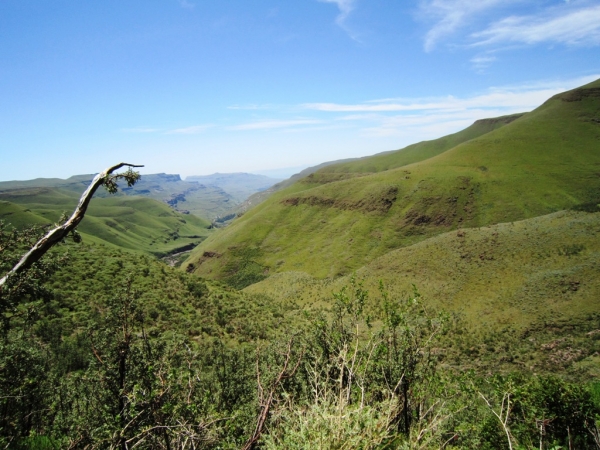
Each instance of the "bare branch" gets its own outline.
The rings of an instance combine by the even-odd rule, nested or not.
[[[504,393],[502,400],[501,408],[499,413],[494,410],[491,404],[485,396],[480,392],[478,392],[480,396],[485,402],[492,413],[496,416],[503,428],[507,437],[509,448],[509,450],[513,450],[512,443],[512,436],[509,429],[508,424],[510,414],[511,410],[510,398],[512,392],[508,391]]]
[[[246,443],[243,448],[243,450],[251,450],[255,449],[261,435],[277,390],[283,379],[292,377],[297,370],[302,360],[304,353],[303,349],[294,367],[289,372],[288,369],[292,355],[293,338],[292,337],[288,343],[288,348],[285,356],[285,360],[281,371],[273,382],[266,401],[261,400],[261,412],[258,418],[255,430],[251,438]]]
[[[125,163],[120,163],[110,167],[96,175],[87,189],[82,195],[78,205],[69,219],[63,224],[51,230],[35,244],[7,274],[0,279],[0,291],[10,275],[21,273],[25,271],[41,258],[49,249],[64,238],[77,227],[83,218],[92,197],[100,185],[105,185],[111,194],[116,192],[116,180],[120,178],[125,178],[129,186],[133,185],[139,177],[139,174],[130,171],[124,174],[119,174],[111,175],[114,171],[124,167],[135,168],[144,166]]]

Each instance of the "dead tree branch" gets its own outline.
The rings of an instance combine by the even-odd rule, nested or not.
[[[141,165],[137,165],[126,163],[120,163],[108,168],[95,176],[90,185],[82,195],[78,205],[69,219],[63,224],[58,226],[51,230],[34,245],[8,273],[0,279],[0,291],[10,275],[19,274],[25,271],[41,258],[50,248],[63,239],[76,228],[83,218],[94,193],[103,184],[110,193],[115,193],[117,189],[116,182],[119,179],[126,179],[128,186],[132,186],[139,178],[139,174],[130,170],[131,168],[144,167]],[[115,171],[125,166],[129,168],[127,172],[119,174],[111,174]]]
[[[491,404],[485,396],[479,391],[479,394],[491,411],[497,418],[502,426],[506,434],[509,448],[509,450],[513,450],[512,441],[512,435],[509,428],[508,423],[512,407],[511,402],[511,392],[507,390],[504,394],[499,412],[495,411]]]
[[[272,384],[266,402],[264,398],[264,392],[260,380],[260,372],[257,358],[257,374],[259,394],[259,401],[261,404],[261,412],[259,415],[254,433],[244,446],[242,450],[251,450],[255,448],[262,433],[263,428],[266,421],[276,393],[279,386],[284,379],[293,377],[299,366],[302,360],[304,352],[302,350],[294,367],[289,370],[288,369],[292,355],[293,338],[289,341],[287,351],[285,357],[285,361],[280,372]]]

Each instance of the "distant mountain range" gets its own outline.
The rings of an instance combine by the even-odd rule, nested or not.
[[[133,187],[121,186],[118,194],[112,195],[102,189],[98,190],[86,216],[79,228],[88,241],[99,241],[124,248],[141,251],[160,256],[178,251],[189,250],[210,234],[211,222],[220,217],[229,218],[236,216],[233,212],[242,198],[278,181],[264,176],[247,174],[218,174],[200,178],[206,182],[182,181],[178,174],[145,174]],[[44,225],[56,222],[63,212],[70,213],[76,205],[82,192],[86,189],[94,175],[75,175],[67,179],[41,179],[0,182],[0,219],[19,227],[34,224]]]
[[[239,204],[252,194],[264,190],[281,180],[264,176],[245,173],[219,174],[204,176],[192,176],[183,181],[178,174],[146,174],[132,187],[123,186],[118,195],[134,195],[148,197],[166,203],[176,210],[185,213],[190,213],[205,219],[210,220],[231,214]],[[40,178],[32,180],[0,182],[0,195],[8,193],[12,190],[36,187],[57,188],[75,193],[81,193],[89,184],[94,174],[72,176],[67,179],[53,179]],[[104,191],[100,190],[95,194],[99,197],[105,197],[110,195]]]
[[[258,192],[264,191],[282,180],[268,177],[263,175],[259,175],[247,173],[214,173],[216,174],[201,176],[190,176],[186,177],[186,182],[196,182],[208,186],[212,186],[220,188],[232,197],[237,203],[242,202],[252,195]]]

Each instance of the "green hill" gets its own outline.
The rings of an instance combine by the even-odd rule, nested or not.
[[[245,288],[244,292],[173,269],[144,255],[113,249],[113,245],[158,254],[201,240],[208,232],[208,223],[144,196],[94,198],[80,229],[90,239],[112,245],[62,245],[45,255],[57,269],[41,289],[25,277],[25,289],[37,288],[14,305],[4,301],[4,342],[1,348],[4,424],[0,438],[24,448],[60,448],[72,445],[154,448],[190,442],[209,448],[242,448],[261,423],[266,424],[257,444],[269,448],[308,448],[316,442],[332,442],[340,447],[505,448],[504,432],[522,445],[537,449],[541,421],[553,424],[543,429],[546,447],[592,448],[600,406],[600,276],[600,146],[600,82],[557,96],[520,118],[478,122],[464,132],[397,152],[324,168],[279,192],[203,242],[183,268]],[[45,187],[19,186],[0,193],[0,217],[18,224],[55,222],[61,211],[72,211],[80,192],[49,184]],[[11,236],[4,234],[3,265],[18,257],[19,247]],[[508,400],[513,409],[507,412],[503,430],[496,417]],[[19,291],[9,287],[3,300],[13,300]]]
[[[277,183],[265,190],[253,194],[248,197],[236,208],[236,212],[239,214],[243,213],[261,203],[271,196],[272,194],[288,187],[300,180],[328,166],[340,164],[356,160],[356,158],[350,158],[346,159],[325,162],[317,165],[309,167],[293,175],[289,178]]]
[[[487,227],[451,231],[410,246],[391,251],[356,271],[354,275],[371,294],[369,307],[375,317],[381,309],[381,298],[377,293],[381,281],[392,298],[403,298],[416,286],[428,308],[446,311],[459,318],[471,335],[468,345],[477,347],[478,363],[511,370],[520,365],[539,370],[558,372],[567,368],[587,371],[594,376],[600,376],[600,357],[594,353],[600,308],[600,240],[600,213],[561,211],[550,215]],[[319,279],[304,272],[289,272],[275,274],[244,289],[246,293],[266,295],[285,304],[299,305],[305,312],[331,308],[332,294],[349,285],[351,276]],[[489,351],[484,344],[488,340],[494,341],[494,349]],[[548,344],[559,341],[561,345],[550,348]],[[525,341],[517,336],[530,338]]]
[[[178,174],[144,174],[133,187],[122,186],[116,196],[142,196],[162,202],[181,212],[193,214],[206,220],[210,220],[220,215],[229,213],[239,202],[218,186],[207,185],[196,182],[182,181]],[[78,175],[65,179],[48,179],[40,178],[32,180],[0,182],[0,194],[12,194],[17,190],[36,188],[57,188],[79,196],[87,187],[95,175]],[[97,197],[115,196],[100,189],[96,194]]]
[[[525,114],[515,114],[495,118],[478,120],[466,129],[453,134],[429,141],[425,141],[410,145],[404,149],[386,152],[343,163],[327,166],[319,171],[323,173],[329,172],[338,173],[374,173],[401,167],[427,159],[442,153],[462,143],[478,137],[504,126],[523,116]]]
[[[200,245],[187,261],[199,275],[231,280],[236,285],[258,281],[272,272],[301,271],[317,277],[332,277],[348,274],[394,249],[405,247],[457,228],[485,226],[535,217],[570,208],[596,210],[600,199],[600,124],[600,80],[580,88],[555,96],[535,110],[505,125],[473,138],[444,151],[444,145],[422,144],[428,153],[419,161],[403,166],[401,153],[375,156],[373,165],[368,158],[317,172],[279,192]],[[416,150],[405,159],[406,164],[420,159]],[[449,137],[445,141],[466,139],[469,134],[465,129],[463,138]],[[472,130],[481,130],[481,126],[474,124]],[[377,173],[363,173],[372,170],[383,170]]]
[[[420,142],[399,150],[389,151],[362,158],[353,158],[326,162],[306,169],[264,191],[252,195],[238,207],[238,211],[246,211],[264,201],[275,192],[285,189],[296,182],[317,172],[324,173],[369,173],[392,169],[423,160],[447,150],[461,143],[474,138],[501,127],[523,116],[523,114],[514,114],[490,119],[479,120],[465,130],[435,140]]]
[[[482,319],[493,313],[498,319],[498,326],[510,325],[522,329],[528,327],[536,320],[549,321],[557,317],[570,317],[600,311],[600,279],[596,276],[600,265],[600,242],[597,238],[600,228],[600,213],[562,211],[544,216],[513,222],[478,228],[464,228],[444,233],[410,246],[397,249],[377,258],[355,272],[356,277],[365,280],[365,288],[376,293],[380,279],[393,297],[411,291],[414,283],[430,305],[463,314],[473,326],[490,326]],[[246,288],[246,292],[267,294],[274,298],[301,302],[305,310],[327,305],[332,294],[348,283],[349,276],[332,279],[319,279],[304,272],[291,271],[279,273]]]
[[[210,231],[208,222],[193,215],[184,215],[173,210],[167,205],[148,198],[123,196],[119,197],[93,198],[84,219],[78,228],[86,240],[93,242],[103,242],[126,249],[133,250],[160,256],[179,251],[188,250],[192,248],[209,235]],[[77,204],[80,194],[59,188],[23,188],[0,193],[0,219],[17,227],[35,224],[54,224],[64,212],[70,214]]]

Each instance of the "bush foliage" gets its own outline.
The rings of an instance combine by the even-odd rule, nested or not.
[[[11,278],[0,294],[2,325],[0,344],[0,443],[7,448],[146,448],[159,449],[210,448],[486,448],[593,448],[599,444],[597,420],[600,416],[598,385],[570,382],[555,376],[537,376],[528,371],[490,374],[466,371],[454,363],[454,343],[460,334],[452,317],[426,309],[427,302],[416,289],[404,296],[390,295],[382,284],[376,294],[367,291],[361,281],[351,277],[349,284],[332,295],[330,308],[301,315],[294,303],[279,303],[267,297],[241,293],[230,287],[178,272],[151,258],[84,243],[62,245],[20,277]],[[15,231],[3,225],[0,229],[1,269],[6,272],[42,230]]]

